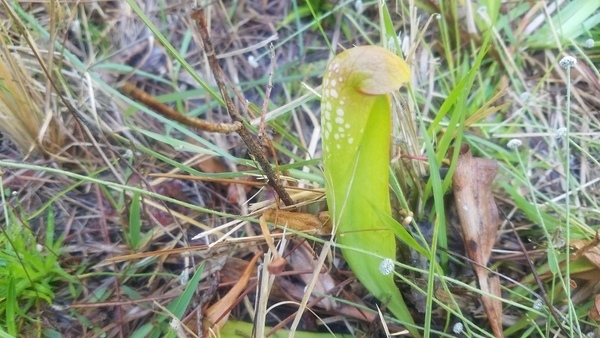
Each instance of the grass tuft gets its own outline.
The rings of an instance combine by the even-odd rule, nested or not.
[[[46,105],[40,88],[44,86],[40,81],[36,70],[32,71],[31,60],[27,60],[24,53],[19,52],[20,46],[14,44],[15,36],[3,26],[0,29],[0,39],[5,42],[0,45],[0,121],[0,129],[10,140],[16,144],[23,155],[39,155],[47,153],[56,153],[64,145],[64,138],[60,132],[60,126],[57,122],[50,107]]]

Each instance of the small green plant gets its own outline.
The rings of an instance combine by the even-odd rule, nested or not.
[[[45,241],[44,245],[38,244],[27,223],[5,205],[4,210],[6,215],[0,236],[0,286],[0,327],[6,330],[10,335],[17,336],[22,329],[17,328],[33,324],[35,320],[28,316],[31,311],[36,311],[40,306],[53,304],[56,284],[63,282],[74,282],[74,278],[60,267],[58,259],[61,244],[61,240],[54,240],[54,217],[50,210],[46,216]]]
[[[384,302],[397,318],[408,325],[408,329],[415,336],[419,336],[410,313],[393,279],[393,262],[396,256],[396,240],[391,229],[383,218],[391,214],[388,173],[391,129],[391,105],[389,94],[408,81],[410,72],[407,64],[398,56],[380,47],[366,46],[349,49],[339,54],[328,64],[324,78],[321,108],[322,120],[323,157],[328,205],[337,235],[337,242],[343,246],[342,251],[347,262],[360,281],[375,297]]]

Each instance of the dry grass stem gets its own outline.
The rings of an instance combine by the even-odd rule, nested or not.
[[[1,43],[0,51],[0,128],[11,140],[17,144],[23,154],[53,153],[58,151],[64,143],[64,138],[60,132],[60,125],[56,122],[53,112],[43,110],[43,99],[33,77],[29,72],[18,53],[9,51],[9,44]],[[11,37],[3,27],[0,32],[3,41],[10,41]]]

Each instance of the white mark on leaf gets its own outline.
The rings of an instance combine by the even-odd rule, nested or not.
[[[382,275],[390,275],[394,270],[394,263],[392,259],[388,258],[386,258],[380,263],[379,267],[379,271],[380,271]]]

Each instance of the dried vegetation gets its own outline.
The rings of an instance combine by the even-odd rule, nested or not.
[[[220,336],[232,337],[235,331],[252,332],[246,323],[253,323],[256,337],[296,330],[296,336],[379,336],[404,330],[401,321],[381,321],[386,304],[379,304],[359,285],[322,229],[304,233],[265,226],[286,223],[328,228],[324,217],[315,216],[325,209],[320,159],[319,85],[330,51],[323,34],[336,46],[375,44],[380,40],[379,11],[375,3],[362,8],[312,0],[314,15],[323,17],[318,26],[306,2],[266,1],[212,2],[202,8],[225,86],[218,87],[190,3],[136,2],[101,2],[3,3],[0,18],[0,159],[2,202],[1,264],[0,321],[2,331],[23,336],[190,336],[215,334],[213,324],[227,322]],[[504,2],[481,66],[469,73],[485,39],[484,22],[490,19],[474,0],[446,9],[442,0],[388,3],[399,37],[386,47],[403,49],[414,72],[409,96],[396,98],[398,111],[412,116],[396,118],[396,143],[391,166],[397,174],[391,185],[398,201],[392,206],[419,243],[433,246],[439,265],[432,264],[420,253],[405,246],[398,258],[399,286],[425,334],[484,336],[498,335],[568,336],[598,332],[600,317],[599,251],[600,95],[598,42],[586,48],[586,35],[600,42],[597,26],[575,37],[563,36],[558,26],[547,24],[558,15],[555,7],[537,3]],[[276,190],[267,186],[261,160],[239,131],[242,123],[230,114],[233,106],[247,123],[243,125],[279,178],[278,184],[295,204],[287,209],[311,214],[274,213],[273,208],[286,209]],[[499,169],[494,182],[470,188],[470,178],[492,179],[449,150],[457,139],[470,146],[469,154],[497,160]],[[475,189],[474,195],[450,196],[450,181],[438,176],[439,169],[461,172],[465,165],[476,171],[454,177],[454,188]],[[193,120],[208,121],[221,132],[185,126]],[[580,62],[567,69],[559,67],[560,58],[573,54]],[[477,205],[481,214],[460,212],[465,198]],[[178,122],[159,114],[163,108],[189,117]],[[227,110],[219,90],[225,87],[232,100]],[[515,151],[504,147],[511,138],[523,141]],[[26,271],[7,273],[11,260]],[[27,261],[45,261],[45,268],[26,265]],[[554,42],[542,46],[531,36]],[[470,75],[475,86],[464,85]]]

